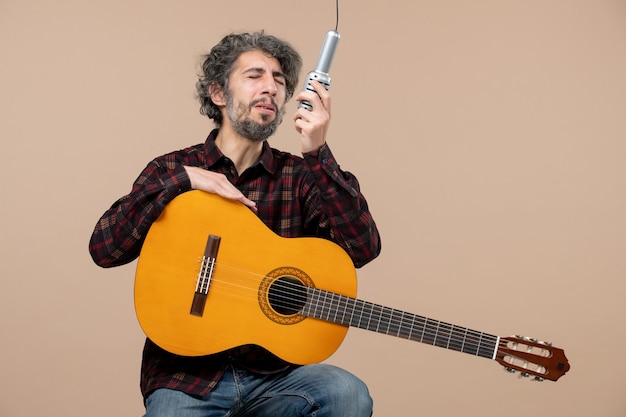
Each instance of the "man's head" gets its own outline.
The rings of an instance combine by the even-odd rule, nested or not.
[[[245,52],[260,51],[266,55],[277,60],[284,79],[286,91],[286,102],[292,97],[296,87],[302,64],[301,56],[288,43],[273,36],[267,35],[262,32],[252,33],[231,34],[224,37],[205,57],[202,67],[202,71],[196,86],[201,105],[200,112],[214,120],[217,125],[221,126],[223,122],[223,116],[220,106],[215,104],[211,96],[216,91],[221,91],[227,99],[233,100],[229,92],[229,79],[239,57]]]

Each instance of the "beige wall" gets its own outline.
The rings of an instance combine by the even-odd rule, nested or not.
[[[355,329],[331,360],[361,376],[371,387],[378,415],[483,416],[622,416],[626,414],[624,344],[626,249],[626,142],[626,3],[618,0],[538,0],[510,1],[390,0],[382,2],[340,0],[342,38],[332,70],[333,120],[329,141],[342,167],[358,174],[383,236],[383,255],[359,272],[361,298],[502,336],[519,333],[543,339],[565,349],[573,369],[558,382],[532,383],[504,373],[496,362]],[[128,191],[131,182],[152,156],[202,141],[212,124],[198,114],[193,85],[199,56],[229,31],[262,29],[289,39],[303,54],[306,71],[314,66],[325,31],[334,27],[334,2],[279,0],[265,2],[4,0],[0,2],[0,130],[2,162],[0,334],[0,415],[8,417],[55,416],[139,416],[143,410],[137,381],[143,337],[132,310],[134,264],[108,271],[94,266],[87,252],[87,242],[96,219],[117,198]],[[271,144],[297,153],[296,135],[288,120]]]

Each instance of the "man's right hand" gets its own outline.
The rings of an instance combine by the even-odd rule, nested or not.
[[[249,199],[228,180],[225,175],[216,172],[210,171],[198,167],[184,166],[185,169],[189,177],[191,184],[191,188],[219,195],[224,198],[239,201],[257,213],[256,203]]]

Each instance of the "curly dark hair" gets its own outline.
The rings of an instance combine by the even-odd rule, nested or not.
[[[279,62],[282,71],[285,75],[286,83],[286,101],[292,97],[296,87],[302,65],[302,59],[298,52],[288,43],[271,35],[266,35],[262,30],[261,32],[232,34],[227,35],[204,56],[204,61],[202,65],[202,71],[196,84],[197,93],[201,104],[200,113],[214,120],[217,125],[221,126],[223,118],[219,108],[213,103],[209,95],[209,85],[216,84],[226,91],[228,87],[228,80],[236,60],[244,52],[260,50],[269,54]]]

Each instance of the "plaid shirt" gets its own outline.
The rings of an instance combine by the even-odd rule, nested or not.
[[[116,201],[97,223],[88,246],[93,260],[102,267],[111,267],[128,263],[137,258],[148,230],[167,204],[178,195],[192,188],[184,166],[196,166],[223,174],[250,199],[257,203],[258,217],[272,230],[282,237],[316,236],[332,240],[345,249],[358,268],[375,258],[380,252],[380,240],[378,232],[356,178],[352,174],[341,170],[326,144],[317,152],[306,153],[302,158],[271,148],[266,141],[259,161],[239,176],[232,161],[222,154],[214,143],[218,130],[213,130],[204,144],[200,144],[156,158],[150,162],[135,181],[129,194]],[[234,361],[258,373],[281,371],[291,366],[258,347],[246,346],[206,357],[181,357],[166,352],[147,339],[144,350],[141,377],[141,389],[145,398],[157,388],[176,389],[195,396],[205,396],[215,385],[228,365]]]

